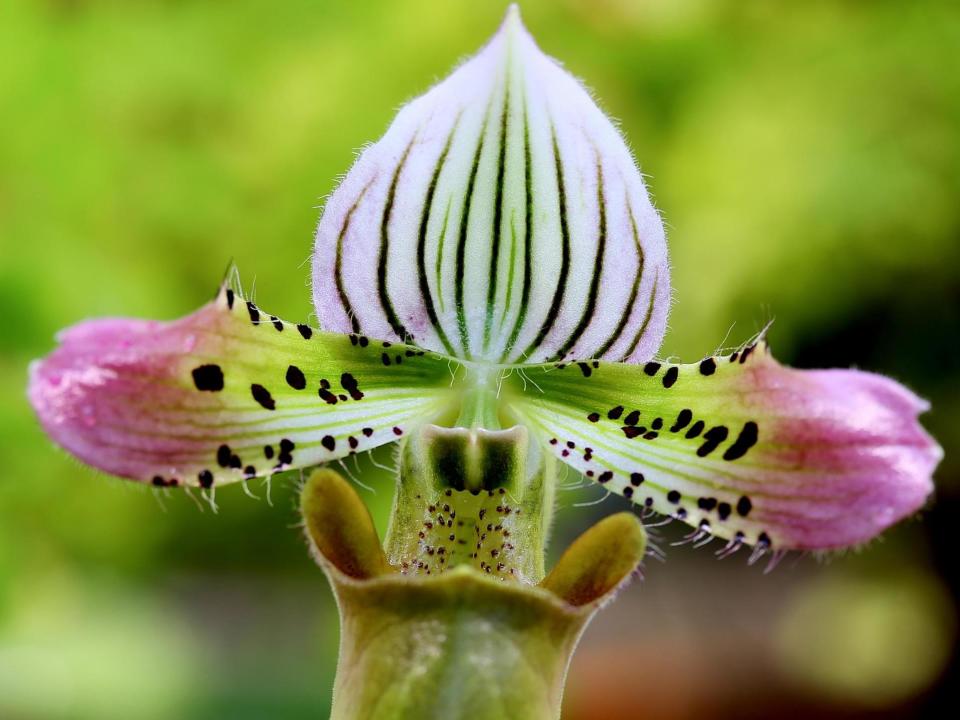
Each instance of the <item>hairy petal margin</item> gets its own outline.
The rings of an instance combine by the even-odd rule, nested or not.
[[[550,451],[594,480],[641,505],[688,522],[704,535],[729,539],[731,549],[746,544],[776,549],[823,549],[850,546],[872,538],[888,526],[920,509],[933,489],[932,474],[943,452],[916,419],[929,405],[896,382],[876,374],[850,370],[796,370],[778,364],[761,341],[732,354],[685,365],[650,362],[643,366],[597,363],[524,369],[538,389],[520,394],[513,404],[519,417],[538,430]]]
[[[60,333],[56,351],[31,366],[28,397],[49,437],[84,462],[109,473],[161,486],[193,485],[205,488],[329,461],[394,441],[438,412],[449,395],[448,361],[415,348],[371,341],[364,336],[336,335],[281,321],[223,286],[216,299],[185,318],[170,322],[106,318],[81,323]]]

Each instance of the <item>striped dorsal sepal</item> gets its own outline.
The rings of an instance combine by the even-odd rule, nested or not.
[[[412,344],[465,359],[504,363],[539,362],[584,356],[639,363],[657,351],[665,328],[671,288],[663,227],[623,139],[578,81],[540,51],[512,7],[500,29],[482,50],[438,85],[403,108],[383,137],[362,155],[327,204],[317,232],[313,271],[313,291],[317,315],[323,328]]]

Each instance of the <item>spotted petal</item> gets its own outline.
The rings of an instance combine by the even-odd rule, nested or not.
[[[105,319],[82,323],[61,333],[57,350],[31,367],[29,397],[46,431],[54,440],[83,461],[109,473],[164,486],[185,484],[206,487],[328,461],[396,440],[412,426],[435,415],[447,400],[449,380],[447,361],[414,348],[371,341],[362,336],[335,335],[280,321],[224,287],[215,300],[185,318],[167,323],[122,319]]]
[[[413,344],[463,358],[516,362],[536,362],[572,357],[643,362],[657,351],[665,328],[670,284],[663,227],[623,139],[579,83],[536,46],[513,7],[490,42],[440,84],[402,109],[382,139],[364,152],[327,204],[316,235],[312,290],[317,314],[323,328]]]
[[[513,404],[521,418],[540,433],[548,448],[566,462],[608,488],[659,512],[681,518],[703,532],[730,539],[729,551],[745,543],[775,549],[811,549],[840,547],[862,542],[921,507],[932,489],[931,475],[943,452],[916,421],[928,405],[897,383],[877,375],[849,370],[798,371],[779,365],[762,342],[725,357],[711,357],[695,365],[673,365],[650,362],[643,366],[600,363],[526,368],[527,390]]]

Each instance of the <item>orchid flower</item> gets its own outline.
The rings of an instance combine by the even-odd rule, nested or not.
[[[437,481],[502,518],[524,505],[516,496],[536,482],[539,514],[549,513],[556,460],[644,509],[689,523],[697,538],[722,538],[724,555],[752,545],[756,552],[840,548],[864,542],[924,505],[942,451],[916,420],[928,404],[891,379],[856,370],[793,370],[776,362],[762,336],[734,351],[682,365],[657,359],[670,305],[670,270],[663,226],[625,141],[580,83],[539,49],[513,9],[488,44],[435,87],[402,108],[382,139],[366,149],[326,204],[316,235],[312,266],[314,307],[320,328],[279,320],[225,281],[211,302],[173,323],[111,318],[84,322],[61,332],[57,349],[31,367],[29,397],[46,432],[69,453],[105,472],[161,487],[192,486],[208,489],[336,460],[389,443],[404,443],[405,467]],[[451,518],[398,545],[388,561],[411,575],[478,561],[485,572],[537,582],[543,567],[514,565],[517,542],[501,542],[497,559],[471,552],[443,563],[425,561],[424,547],[454,555],[457,539]],[[420,522],[445,512],[422,493],[409,492],[401,510]],[[508,473],[512,479],[507,499],[496,499]],[[542,535],[548,521],[529,519]],[[509,459],[521,452],[523,472]]]
[[[646,550],[644,529],[635,514],[608,516],[577,540],[548,575],[543,560],[560,462],[642,509],[690,524],[697,544],[720,538],[722,558],[752,545],[751,561],[770,551],[837,549],[863,542],[924,505],[942,452],[916,420],[928,405],[891,379],[853,370],[796,371],[772,358],[762,334],[736,350],[684,365],[657,360],[670,304],[670,274],[663,226],[624,140],[577,81],[538,49],[513,7],[489,43],[442,82],[403,108],[380,141],[366,149],[326,205],[318,228],[312,265],[314,305],[320,328],[280,320],[243,295],[231,272],[209,304],[173,323],[111,318],[84,322],[61,333],[56,351],[31,367],[29,397],[47,433],[66,450],[98,469],[159,487],[199,487],[209,494],[223,485],[334,461],[390,443],[401,444],[391,524],[382,545],[365,506],[350,485],[330,469],[315,470],[301,490],[301,509],[309,542],[338,599],[342,629],[333,718],[558,718],[566,669],[578,638],[594,613],[630,577]]]

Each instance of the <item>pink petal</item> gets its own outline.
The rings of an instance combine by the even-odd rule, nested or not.
[[[691,366],[650,363],[643,367],[614,364],[545,366],[542,373],[526,368],[529,385],[518,404],[519,414],[542,433],[548,449],[577,469],[637,503],[683,520],[701,531],[697,541],[714,535],[731,540],[730,550],[748,543],[776,549],[817,549],[843,547],[863,542],[921,508],[933,489],[932,474],[943,452],[916,419],[929,406],[900,384],[875,374],[849,370],[800,371],[779,365],[761,343],[731,356],[710,358]]]
[[[933,490],[932,474],[942,457],[942,450],[917,421],[917,416],[929,409],[929,404],[895,381],[872,373],[841,369],[804,371],[783,367],[769,360],[754,363],[738,385],[744,401],[744,412],[771,416],[766,443],[754,461],[775,468],[761,483],[770,486],[770,495],[758,507],[763,522],[789,527],[793,545],[809,548],[846,546],[867,540],[899,520],[919,510]],[[800,512],[791,493],[801,494],[806,500]]]
[[[31,364],[28,396],[45,430],[55,441],[84,462],[112,474],[161,485],[198,485],[205,487],[324,462],[397,440],[411,424],[436,412],[450,382],[446,362],[404,346],[383,347],[364,338],[328,334],[280,321],[225,288],[214,301],[191,315],[172,322],[104,318],[79,324],[59,334],[59,346],[49,357]]]

